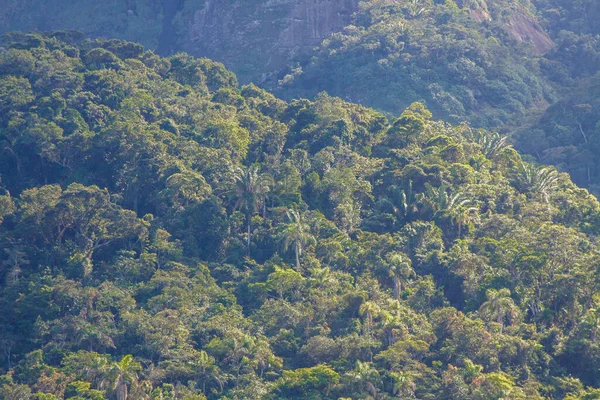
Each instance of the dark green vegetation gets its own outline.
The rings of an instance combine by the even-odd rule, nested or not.
[[[517,149],[532,156],[539,162],[552,164],[569,173],[576,183],[600,195],[600,150],[593,143],[599,134],[598,85],[592,85],[600,63],[600,3],[596,0],[345,0],[288,0],[284,1],[250,0],[102,0],[0,0],[0,31],[78,29],[93,37],[121,38],[138,42],[167,56],[180,50],[224,62],[244,83],[255,82],[287,100],[299,97],[313,98],[321,92],[378,109],[390,116],[396,116],[415,101],[423,102],[434,116],[453,123],[469,122],[473,126],[516,134],[513,140]]]
[[[416,100],[424,101],[436,116],[458,123],[467,120],[477,126],[496,128],[515,123],[535,108],[540,108],[554,97],[554,90],[540,69],[541,54],[552,46],[551,40],[537,23],[534,15],[523,4],[499,0],[490,3],[490,9],[485,2],[465,2],[462,9],[453,1],[400,1],[372,0],[363,3],[353,19],[353,23],[324,41],[311,59],[280,80],[278,93],[285,96],[313,96],[316,90],[324,90],[333,95],[370,105],[395,115]],[[517,28],[511,25],[529,29],[537,36],[524,38],[527,42],[518,42],[513,36]]]
[[[78,30],[84,32],[89,36],[114,37],[130,40],[140,43],[150,48],[156,49],[159,45],[164,23],[164,14],[162,0],[48,0],[0,0],[0,6],[3,10],[0,14],[0,30],[4,33],[10,31],[25,31]]]
[[[397,0],[344,1],[322,0],[311,2],[302,0],[280,3],[231,0],[216,2],[208,0],[154,1],[64,1],[4,0],[4,12],[0,20],[0,30],[22,30],[79,29],[92,36],[116,37],[137,41],[164,54],[171,54],[179,49],[225,62],[246,82],[252,80],[274,90],[281,98],[312,97],[322,91],[396,115],[415,101],[423,102],[435,116],[456,123],[467,121],[474,126],[516,133],[515,144],[518,149],[533,156],[540,162],[553,164],[570,174],[577,184],[588,187],[597,195],[600,182],[599,150],[592,144],[598,133],[598,85],[590,84],[600,65],[600,6],[596,0],[537,0],[533,1],[481,0]]]
[[[600,183],[600,150],[589,143],[599,134],[598,84],[589,89],[600,64],[600,4],[594,0],[569,1],[553,0],[528,2],[490,1],[397,1],[373,0],[362,3],[359,11],[354,15],[352,24],[324,41],[311,58],[307,58],[278,77],[276,93],[286,98],[314,95],[317,91],[325,90],[330,94],[375,107],[395,115],[416,100],[423,101],[437,117],[458,123],[466,120],[475,126],[501,130],[509,133],[517,130],[516,146],[543,162],[551,163],[570,173],[578,184],[594,187]],[[585,132],[582,136],[579,124]]]
[[[238,88],[235,76],[216,63],[183,55],[161,58],[135,44],[118,41],[92,41],[61,32],[45,36],[13,34],[5,37],[0,58],[0,169],[2,189],[0,200],[0,398],[7,399],[366,399],[525,399],[600,398],[600,284],[599,265],[600,203],[585,190],[576,187],[564,173],[526,163],[500,136],[463,125],[453,126],[432,120],[431,112],[416,102],[391,124],[376,111],[327,96],[287,103],[252,85]]]
[[[579,78],[592,76],[598,69],[600,53],[597,22],[600,18],[600,6],[593,0],[571,2],[552,0],[535,2],[496,0],[462,1],[373,0],[362,2],[350,26],[323,41],[313,56],[280,80],[280,93],[287,97],[297,94],[311,96],[321,89],[344,98],[354,99],[382,110],[395,114],[416,100],[424,100],[435,115],[460,122],[466,119],[478,126],[499,128],[515,126],[544,108]]]
[[[555,104],[548,108],[540,120],[532,127],[520,130],[516,136],[519,150],[535,155],[542,162],[555,165],[570,174],[573,180],[582,185],[589,186],[591,191],[598,196],[600,192],[600,73],[596,73],[594,77],[583,80],[574,91]]]

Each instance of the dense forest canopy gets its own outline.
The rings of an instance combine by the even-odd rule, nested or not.
[[[474,127],[496,130],[509,135],[516,148],[541,163],[555,165],[560,171],[568,172],[576,183],[600,195],[600,153],[598,147],[600,113],[596,100],[600,94],[596,83],[600,56],[600,3],[596,0],[295,0],[288,1],[246,0],[107,0],[100,2],[88,0],[0,0],[0,32],[69,29],[81,30],[91,37],[119,38],[138,42],[164,56],[181,51],[223,62],[245,84],[252,82],[287,100],[303,97],[313,99],[322,90],[348,101],[375,108],[391,118],[396,117],[413,102],[421,102],[439,119],[456,124],[466,121]]]
[[[362,2],[350,25],[324,40],[312,56],[301,58],[286,71],[277,75],[271,84],[278,95],[288,99],[300,96],[310,97],[322,90],[345,99],[365,104],[395,115],[414,101],[423,101],[436,116],[455,123],[469,121],[472,125],[516,134],[514,138],[517,148],[535,157],[538,161],[553,164],[570,173],[578,184],[590,187],[597,193],[600,180],[600,153],[595,145],[590,145],[600,133],[600,112],[595,100],[600,94],[596,82],[600,59],[600,7],[595,0],[569,1],[554,0],[542,1],[400,1],[373,0]]]
[[[7,399],[439,399],[600,399],[600,246],[600,204],[588,191],[577,187],[564,172],[525,161],[503,136],[464,124],[453,125],[435,120],[423,103],[413,103],[391,122],[379,112],[321,93],[313,100],[282,101],[253,85],[239,87],[235,75],[218,63],[181,54],[164,59],[136,44],[117,40],[91,40],[73,32],[4,35],[0,53],[0,248],[0,398]]]

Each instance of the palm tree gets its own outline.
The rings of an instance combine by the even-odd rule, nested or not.
[[[436,211],[436,216],[445,214],[450,216],[458,228],[458,237],[462,238],[462,230],[465,225],[469,225],[478,220],[478,216],[479,208],[473,205],[473,199],[471,198],[463,192],[457,192],[451,195],[446,194],[447,186],[443,185],[436,191],[433,191],[438,201],[435,203]],[[432,189],[428,185],[427,190],[429,193]],[[426,196],[431,198],[431,195]]]
[[[508,317],[512,320],[518,316],[519,312],[518,308],[512,299],[510,290],[506,288],[499,289],[501,290],[488,289],[486,293],[487,300],[482,304],[479,310],[480,314],[489,320],[495,320],[500,326],[502,331],[506,317]]]
[[[402,253],[393,252],[387,255],[387,260],[389,267],[389,273],[393,280],[394,284],[394,298],[399,299],[402,292],[402,281],[416,276],[416,275],[412,267],[412,261],[408,256]]]
[[[138,377],[137,372],[141,370],[141,364],[135,361],[132,355],[126,355],[120,361],[113,364],[109,374],[109,378],[112,383],[112,389],[117,400],[128,400],[128,387],[136,384]]]
[[[250,250],[251,234],[251,218],[259,210],[261,205],[265,205],[265,200],[273,184],[273,179],[269,175],[260,173],[258,165],[253,165],[246,170],[236,169],[234,177],[235,181],[235,193],[237,200],[234,206],[234,210],[245,209],[247,222],[247,250],[249,255]]]
[[[471,226],[474,222],[478,221],[478,215],[479,207],[470,207],[463,205],[457,205],[449,210],[450,215],[452,219],[456,224],[458,228],[458,238],[460,239],[462,236],[462,230],[464,226]]]
[[[365,390],[371,394],[373,398],[377,398],[377,388],[381,383],[380,375],[377,369],[373,368],[372,363],[364,362],[357,360],[354,370],[350,371],[346,374],[354,384],[358,385],[361,392]]]
[[[451,199],[448,193],[448,186],[444,184],[437,188],[426,182],[424,192],[419,199],[422,204],[428,206],[433,212],[436,216],[449,208]],[[457,200],[462,201],[463,199],[458,198],[454,199],[455,195],[452,198],[455,202]]]
[[[409,15],[413,18],[415,18],[427,11],[428,11],[428,7],[424,6],[422,1],[418,0],[411,0],[408,4],[408,9]]]
[[[223,390],[223,383],[218,372],[218,369],[215,365],[215,358],[210,356],[203,350],[199,352],[198,357],[194,360],[193,367],[197,376],[202,383],[202,392],[206,394],[206,383],[210,380],[214,380],[219,386],[222,393]]]
[[[418,201],[420,200],[420,196],[413,191],[412,180],[409,180],[403,189],[396,185],[390,186],[388,190],[390,195],[387,201],[393,206],[393,215],[396,217],[397,221],[403,221],[408,222],[412,220],[418,211]]]
[[[532,164],[527,164],[522,161],[516,171],[516,180],[519,190],[525,193],[542,196],[547,204],[549,201],[549,195],[558,187],[558,174],[555,169],[543,167],[538,167]]]
[[[398,333],[406,332],[406,328],[402,321],[397,312],[393,313],[386,310],[382,310],[380,314],[380,325],[383,329],[384,341],[389,347],[396,343]]]
[[[283,237],[283,251],[287,252],[292,246],[295,254],[296,266],[300,268],[300,258],[304,249],[308,244],[315,243],[315,238],[309,233],[309,226],[302,221],[301,215],[297,210],[290,209],[286,213],[289,220],[289,224],[286,224],[282,233]]]
[[[469,128],[467,133],[465,136],[472,141],[479,144],[482,152],[489,160],[493,160],[499,156],[505,149],[513,147],[508,142],[508,136],[503,136],[496,132],[492,132],[481,129],[476,130]]]
[[[393,383],[392,394],[395,396],[406,399],[414,398],[414,393],[416,389],[416,385],[412,376],[406,373],[400,372],[390,372],[389,376],[393,379],[394,385]]]
[[[434,218],[448,214],[457,225],[458,229],[458,237],[462,238],[462,230],[465,225],[469,225],[478,220],[478,216],[479,208],[475,206],[473,199],[463,192],[457,192],[453,194],[448,194],[448,186],[443,184],[438,188],[434,187],[427,182],[425,186],[426,189],[421,200],[424,204],[428,205],[434,212]]]
[[[478,208],[473,206],[474,200],[464,192],[457,192],[453,194],[449,194],[448,191],[449,187],[444,184],[437,188],[434,187],[428,183],[425,184],[425,191],[421,200],[423,203],[428,205],[434,212],[434,218],[444,215],[458,216],[460,214],[465,214],[459,218],[459,230],[463,227],[462,218],[467,218],[466,214],[478,211]]]
[[[369,300],[362,303],[359,309],[359,314],[365,318],[364,323],[364,328],[363,332],[367,339],[369,343],[369,356],[371,363],[373,360],[373,354],[372,349],[373,344],[371,341],[372,337],[371,332],[371,328],[373,325],[373,318],[379,315],[382,309],[373,301]]]
[[[365,325],[366,329],[365,331],[367,335],[370,335],[370,331],[373,323],[373,318],[377,316],[380,311],[380,307],[373,301],[368,300],[362,303],[359,309],[359,314],[365,317]]]
[[[277,368],[281,368],[283,365],[283,361],[281,358],[274,355],[269,343],[265,338],[260,338],[256,343],[252,350],[254,358],[253,362],[258,368],[259,376],[262,380],[264,374],[268,369],[272,367]]]

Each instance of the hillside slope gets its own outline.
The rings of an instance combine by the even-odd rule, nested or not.
[[[238,87],[235,76],[218,63],[183,55],[161,58],[133,43],[87,39],[60,31],[44,36],[15,34],[5,37],[0,55],[0,172],[2,188],[0,204],[0,398],[9,399],[393,399],[554,399],[599,397],[600,247],[600,203],[585,190],[574,185],[566,174],[524,162],[505,140],[491,132],[437,122],[421,103],[413,103],[391,124],[379,112],[323,94],[314,99],[285,102],[253,85]]]
[[[284,68],[293,56],[305,54],[332,33],[340,30],[350,22],[352,14],[358,9],[358,0],[286,0],[282,1],[198,0],[185,0],[163,1],[156,0],[120,1],[112,0],[99,2],[73,0],[63,1],[53,0],[42,2],[38,0],[0,0],[0,7],[4,10],[0,16],[0,33],[14,31],[79,30],[92,37],[119,38],[138,42],[167,56],[184,50],[192,55],[207,57],[224,62],[240,74],[244,82],[259,81],[266,75]]]
[[[162,55],[171,55],[183,50],[195,56],[207,57],[223,62],[238,75],[242,83],[254,82],[288,100],[297,97],[313,98],[322,91],[380,110],[393,118],[414,101],[424,102],[436,117],[455,123],[467,121],[475,126],[511,133],[519,131],[517,146],[542,162],[551,162],[572,174],[577,183],[593,189],[600,184],[600,174],[594,166],[582,166],[577,151],[562,157],[564,142],[585,148],[586,140],[575,142],[563,127],[578,126],[571,113],[563,113],[564,119],[551,126],[542,121],[545,110],[554,104],[550,111],[578,96],[579,87],[585,89],[600,65],[599,6],[596,0],[569,1],[565,0],[447,0],[368,0],[326,0],[244,1],[182,0],[172,1],[142,0],[121,2],[0,0],[0,31],[77,29],[92,37],[122,38],[138,42]],[[548,140],[564,130],[565,138]]]
[[[457,123],[467,120],[477,126],[497,129],[517,124],[533,109],[542,109],[555,98],[554,88],[543,72],[543,56],[553,47],[553,42],[538,23],[532,10],[519,2],[465,3],[461,9],[455,2],[424,2],[372,0],[362,3],[351,24],[342,31],[325,40],[310,60],[300,64],[277,82],[277,93],[287,98],[302,96],[312,97],[321,90],[346,99],[368,105],[395,115],[414,101],[424,101],[437,117]]]

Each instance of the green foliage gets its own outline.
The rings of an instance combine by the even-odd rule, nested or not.
[[[277,93],[286,97],[314,95],[314,87],[347,99],[360,99],[361,103],[395,114],[416,101],[424,101],[436,116],[460,123],[466,119],[478,126],[495,128],[521,120],[540,102],[553,99],[553,91],[547,78],[540,69],[541,56],[553,43],[527,9],[528,4],[499,1],[492,2],[416,1],[402,0],[391,3],[377,0],[361,2],[349,25],[323,40],[313,56],[298,68],[276,83]],[[511,39],[517,38],[522,41],[531,41],[532,47],[519,46]],[[519,29],[528,30],[530,36],[519,35]]]
[[[15,33],[6,34],[8,46],[1,45],[0,72],[23,77],[49,89],[46,97],[53,98],[52,90],[73,89],[85,83],[81,72],[62,68],[41,78],[35,73],[47,65],[48,55],[41,62],[27,50],[44,47],[56,61],[81,53],[80,61],[89,70],[108,67],[116,70],[141,61],[159,74],[168,74],[180,83],[213,94],[214,103],[240,108],[247,94],[236,94],[237,78],[217,63],[176,53],[182,51],[219,60],[237,72],[244,83],[253,82],[274,90],[283,98],[314,97],[322,91],[375,108],[395,117],[415,101],[424,103],[436,117],[455,123],[469,122],[473,126],[518,133],[514,138],[515,146],[541,163],[554,165],[560,170],[570,173],[576,183],[589,188],[595,194],[600,193],[597,87],[600,46],[598,23],[600,8],[595,0],[493,0],[354,0],[341,2],[301,0],[274,5],[267,1],[222,1],[209,6],[199,0],[160,1],[156,0],[107,1],[5,0],[6,15],[0,21],[0,32],[63,30],[46,35]],[[221,143],[241,157],[253,149],[246,130],[256,122],[246,114],[241,125],[229,119],[208,120],[198,136],[202,144]],[[349,138],[352,125],[349,120],[302,131],[318,140],[312,145],[325,146],[336,136]],[[0,113],[5,102],[28,102],[27,83],[12,84],[10,99],[0,98]],[[168,61],[143,50],[143,46],[117,39],[87,40],[75,28],[93,37],[116,37],[141,43],[163,55],[177,54]],[[272,150],[282,146],[281,124],[267,134]],[[281,110],[281,103],[273,98],[259,106],[265,116]],[[39,100],[39,113],[55,112],[46,98]],[[121,93],[106,93],[108,104],[122,101]],[[64,115],[63,131],[73,130],[72,115]],[[352,214],[352,206],[345,204],[339,210],[340,215]],[[359,153],[370,155],[373,147],[366,143]],[[166,117],[160,128],[177,133],[177,126],[165,126]],[[487,152],[501,143],[489,138]],[[448,148],[451,158],[457,149]]]
[[[2,196],[0,205],[0,397],[8,399],[324,399],[357,398],[490,399],[593,398],[599,389],[600,283],[598,279],[600,203],[585,190],[574,185],[566,174],[527,162],[499,134],[436,121],[423,103],[414,103],[391,123],[378,112],[321,93],[315,100],[282,101],[254,86],[237,87],[233,75],[219,64],[182,55],[164,59],[127,42],[73,39],[63,32],[43,35],[8,35],[0,61],[4,112],[0,114]],[[416,3],[401,6],[411,22],[428,11]],[[456,13],[459,5],[445,2],[448,12]]]
[[[283,396],[294,398],[309,398],[315,394],[321,393],[327,397],[328,388],[333,385],[339,382],[340,378],[339,374],[326,365],[322,364],[311,368],[303,368],[292,371],[283,371],[283,376],[277,385]]]

